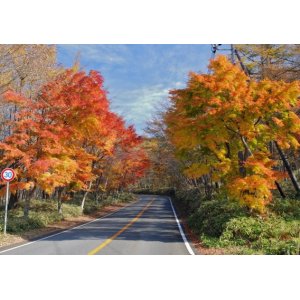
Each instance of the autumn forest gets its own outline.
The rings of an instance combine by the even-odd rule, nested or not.
[[[13,238],[21,234],[46,227],[53,223],[85,215],[92,215],[107,207],[119,206],[135,201],[139,194],[163,195],[171,197],[189,238],[201,254],[300,254],[300,45],[212,45],[206,72],[190,71],[185,87],[170,89],[168,103],[163,102],[149,121],[142,135],[138,134],[133,124],[128,124],[122,116],[112,110],[108,91],[104,87],[105,80],[100,70],[85,71],[75,57],[73,67],[66,69],[57,63],[56,46],[46,45],[0,45],[0,169],[11,168],[16,172],[16,179],[10,183],[10,194],[8,206],[8,235],[0,235],[0,246],[10,244]],[[1,199],[0,228],[2,232],[6,185],[1,181]]]

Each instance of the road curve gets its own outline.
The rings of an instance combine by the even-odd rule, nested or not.
[[[138,201],[102,218],[93,221],[63,232],[56,234],[19,246],[8,249],[0,252],[1,255],[84,255],[88,254],[93,255],[155,255],[184,255],[192,253],[180,232],[172,209],[172,205],[167,197],[147,195],[139,196]]]

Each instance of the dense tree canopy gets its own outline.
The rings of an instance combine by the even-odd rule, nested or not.
[[[16,193],[21,190],[26,190],[30,193],[38,188],[48,194],[52,194],[58,189],[59,195],[75,191],[97,189],[104,182],[109,182],[109,186],[113,189],[121,189],[134,182],[143,175],[143,171],[147,166],[147,158],[141,146],[141,137],[137,136],[132,126],[126,127],[124,120],[110,110],[109,103],[103,85],[103,79],[97,71],[91,71],[88,75],[83,72],[77,72],[73,70],[66,70],[53,80],[47,83],[41,88],[36,97],[30,98],[10,90],[6,92],[4,98],[6,103],[13,104],[18,108],[13,121],[8,121],[13,132],[0,143],[1,156],[0,165],[8,167],[13,167],[16,171],[17,179],[11,186],[12,191]]]
[[[276,169],[276,162],[270,153],[269,144],[276,141],[282,149],[297,149],[299,145],[297,138],[300,132],[300,119],[296,113],[299,107],[299,100],[300,90],[298,80],[289,83],[267,79],[259,81],[249,79],[239,67],[230,63],[226,57],[220,56],[210,62],[211,75],[191,73],[186,89],[172,90],[171,95],[172,106],[166,116],[169,136],[176,149],[180,159],[189,159],[190,164],[185,171],[186,176],[198,178],[208,174],[213,182],[221,182],[231,195],[250,207],[262,211],[272,197],[271,190],[275,188],[274,182],[283,177]]]

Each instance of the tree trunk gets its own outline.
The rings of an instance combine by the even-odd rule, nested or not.
[[[96,192],[95,197],[95,201],[98,206],[99,204],[99,198],[101,198],[101,194],[99,197],[99,192]]]
[[[35,192],[36,188],[35,186],[31,191],[28,192],[28,195],[25,196],[25,200],[24,211],[23,210],[24,214],[24,217],[27,218],[29,217],[30,205],[31,200]]]
[[[58,204],[58,213],[61,214],[62,214],[62,196],[64,189],[65,188],[59,188],[58,193],[57,206]]]
[[[108,183],[108,179],[107,177],[105,183],[104,188],[104,192],[106,192],[107,187]]]
[[[81,212],[83,213],[85,201],[88,194],[89,193],[92,186],[92,181],[90,181],[89,185],[88,190],[85,191],[82,201],[81,206]]]
[[[284,154],[282,150],[276,141],[274,141],[274,143],[282,161],[283,161],[284,166],[286,169],[288,173],[297,194],[300,195],[300,187],[288,161]]]
[[[253,154],[250,148],[247,143],[247,142],[243,136],[241,136],[241,139],[245,149],[244,154],[244,161],[246,161],[248,157],[252,156]]]
[[[280,194],[283,199],[287,197],[286,196],[282,189],[280,185],[276,180],[275,183],[275,184]]]
[[[8,207],[8,211],[9,210],[16,208],[18,204],[19,200],[18,192],[17,190],[15,194],[11,193],[10,196]]]
[[[49,194],[45,193],[47,192],[42,191],[42,199],[45,200],[49,199]]]
[[[61,196],[58,200],[58,213],[61,214],[62,214],[62,205]]]
[[[226,158],[229,158],[230,160],[231,156],[231,152],[230,145],[227,141],[226,143],[225,141],[226,151],[227,149]]]
[[[31,198],[27,197],[25,199],[24,209],[23,214],[24,212],[24,217],[27,219],[29,217],[30,203],[30,199]]]
[[[204,182],[205,194],[208,199],[211,199],[212,195],[212,187],[210,183],[211,181],[210,176],[206,174],[206,175],[203,176]]]
[[[292,171],[290,166],[283,153],[277,142],[275,140],[275,145],[284,164],[285,165],[287,165],[286,168],[288,171],[290,177],[295,188],[298,194],[300,190],[300,189],[299,185]],[[237,57],[242,68],[245,73],[249,78],[251,77],[250,74],[249,69],[244,65],[238,52],[237,49],[233,49]],[[280,185],[276,180],[275,183],[275,184],[282,198],[284,198],[286,197]],[[242,136],[242,141],[244,145],[248,151],[250,150],[249,154],[252,155],[251,151],[248,146],[244,138]],[[270,151],[272,154],[273,150],[273,146],[271,142],[270,144]]]
[[[244,158],[244,152],[242,151],[238,151],[239,168],[240,175],[241,174],[244,178],[246,175],[246,170],[244,166],[245,159]]]
[[[245,160],[249,157],[253,155],[253,154],[246,141],[243,136],[242,138],[241,136],[242,142],[245,148],[244,159]],[[276,180],[275,183],[275,184],[282,198],[286,198],[286,196],[283,191],[280,185]],[[276,146],[278,146],[279,147],[277,143],[275,141]]]

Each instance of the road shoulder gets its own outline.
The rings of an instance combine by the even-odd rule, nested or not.
[[[194,251],[195,255],[218,255],[225,254],[221,249],[209,248],[204,247],[201,242],[201,241],[197,235],[192,231],[188,225],[187,218],[182,214],[179,206],[177,202],[171,197],[172,201],[178,217],[183,228],[187,239],[188,239],[190,245]]]
[[[175,219],[177,219],[182,229],[184,235],[187,241],[186,242],[183,236],[183,241],[188,243],[194,253],[192,254],[194,255],[198,255],[202,254],[198,245],[196,242],[195,236],[194,236],[192,232],[189,228],[187,224],[186,219],[182,217],[182,216],[179,209],[178,211],[178,206],[176,205],[176,201],[170,197],[168,197],[174,210],[174,215]]]

